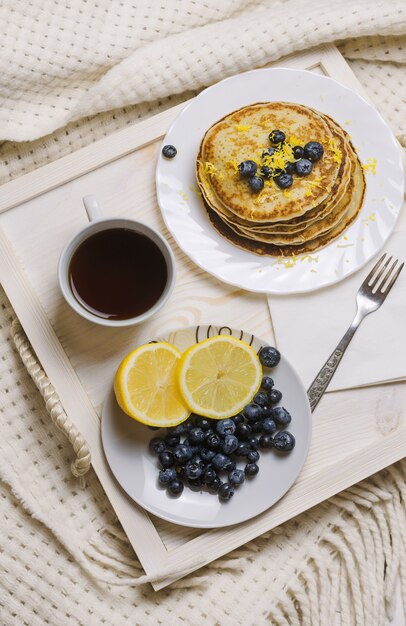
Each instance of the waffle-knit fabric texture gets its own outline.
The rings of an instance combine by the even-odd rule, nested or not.
[[[406,465],[403,461],[156,594],[149,585],[136,585],[143,572],[94,473],[90,470],[84,490],[70,474],[71,446],[50,421],[41,398],[19,358],[9,335],[14,312],[0,289],[0,420],[2,437],[0,460],[0,623],[5,626],[80,625],[185,625],[259,626],[263,624],[319,626],[341,625],[383,626],[391,610],[396,576],[400,576],[402,595],[406,601],[406,482]],[[185,0],[163,2],[91,0],[7,0],[0,6],[0,100],[0,182],[5,182],[184,99],[225,76],[262,65],[287,54],[334,40],[401,142],[406,145],[405,107],[406,5],[399,1],[344,0],[338,4],[325,1]]]

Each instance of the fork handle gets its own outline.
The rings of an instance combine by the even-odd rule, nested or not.
[[[309,388],[307,392],[310,404],[311,410],[313,412],[329,384],[356,330],[364,317],[358,310],[355,318],[337,346],[318,373]]]

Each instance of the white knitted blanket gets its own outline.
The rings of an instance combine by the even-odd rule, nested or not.
[[[392,609],[395,580],[400,576],[402,595],[406,602],[406,463],[401,462],[157,594],[145,582],[142,570],[92,470],[84,490],[70,474],[71,447],[50,422],[40,397],[11,342],[10,328],[14,313],[0,289],[0,512],[0,625],[87,624],[188,625],[259,626],[263,624],[316,626],[349,625],[383,626]],[[224,76],[265,64],[286,54],[334,40],[400,140],[406,146],[405,100],[406,32],[406,6],[404,0],[343,0],[336,2],[317,0],[168,0],[161,2],[150,0],[4,0],[0,7],[0,100],[0,182],[6,181],[177,102]]]

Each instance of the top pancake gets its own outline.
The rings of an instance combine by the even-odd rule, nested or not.
[[[199,184],[207,187],[208,180],[212,192],[221,204],[237,216],[257,223],[289,220],[302,215],[321,204],[330,195],[338,175],[345,146],[345,139],[333,133],[326,121],[314,110],[294,103],[272,102],[250,105],[230,114],[212,126],[206,133],[201,144],[197,166],[197,176]],[[272,129],[279,129],[285,132],[288,140],[293,137],[292,143],[304,144],[310,141],[318,141],[323,145],[324,154],[321,160],[314,164],[312,173],[304,178],[296,177],[287,195],[271,181],[260,194],[253,193],[246,182],[240,178],[236,165],[249,158],[260,162],[262,150],[271,146],[268,136]]]

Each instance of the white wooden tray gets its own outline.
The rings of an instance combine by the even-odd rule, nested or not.
[[[93,466],[147,574],[168,573],[153,586],[158,589],[274,527],[404,456],[406,452],[405,386],[397,384],[327,394],[315,412],[313,437],[308,461],[297,482],[284,498],[268,511],[253,520],[231,528],[203,531],[178,526],[158,520],[134,504],[117,485],[110,472],[100,444],[100,408],[119,360],[133,345],[176,328],[211,322],[243,328],[273,342],[272,325],[265,296],[247,293],[220,283],[192,264],[177,247],[165,228],[156,203],[154,173],[158,147],[168,127],[185,104],[181,104],[0,187],[0,280],[36,352],[68,415],[86,438],[91,448]],[[107,329],[92,325],[79,317],[65,304],[57,286],[56,267],[59,254],[68,239],[87,222],[80,198],[90,192],[96,194],[107,215],[124,215],[139,219],[161,230],[172,246],[178,266],[177,284],[171,300],[158,316],[139,328]],[[359,91],[363,90],[334,46],[325,46],[307,53],[285,59],[276,65],[313,70],[329,75]]]

